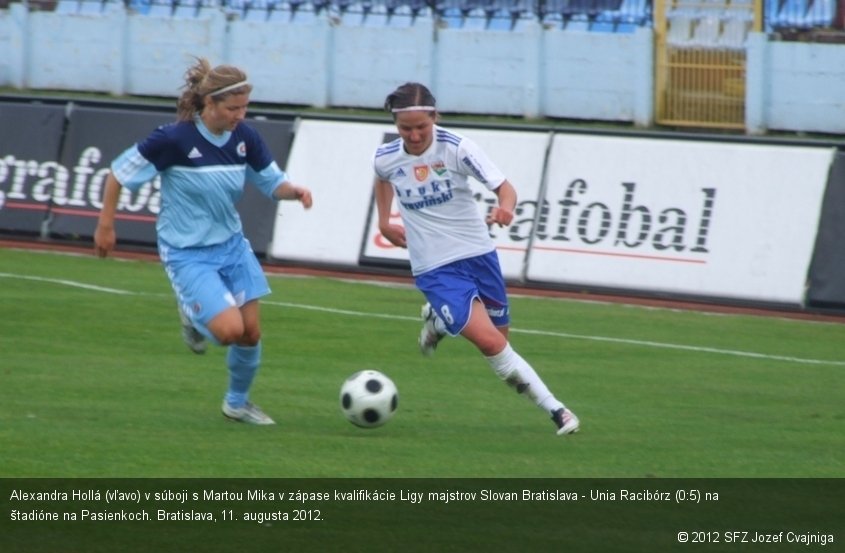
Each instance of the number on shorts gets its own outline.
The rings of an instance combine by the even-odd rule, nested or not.
[[[440,309],[440,316],[448,325],[452,325],[454,322],[454,318],[450,311],[449,306],[444,304]]]

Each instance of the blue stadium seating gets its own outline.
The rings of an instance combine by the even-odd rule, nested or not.
[[[512,12],[505,8],[498,8],[489,18],[487,29],[490,30],[509,31],[513,28],[514,18]]]
[[[267,17],[268,22],[282,23],[284,24],[292,22],[293,8],[289,2],[277,2],[269,6]]]
[[[441,28],[504,31],[523,29],[528,24],[540,23],[547,30],[572,30],[625,33],[644,26],[651,26],[652,0],[58,0],[55,10],[59,13],[99,13],[127,1],[130,9],[137,13],[160,17],[196,17],[210,9],[221,9],[232,17],[245,20],[305,24],[309,24],[326,10],[342,25],[376,27],[410,27],[418,18],[436,17]],[[705,13],[713,14],[712,6],[717,4],[723,7],[719,32],[714,34],[720,37],[715,44],[731,48],[744,43],[750,26],[748,18],[753,0],[673,0],[667,15],[671,28],[673,18],[683,17],[676,22],[675,40],[682,41],[684,21],[691,22],[691,29],[698,28]],[[837,14],[838,0],[764,0],[764,30],[769,31],[781,29],[808,29],[832,26]],[[699,30],[699,34],[714,30],[711,23]],[[732,21],[738,16],[743,21]]]
[[[408,4],[404,4],[393,8],[389,16],[387,25],[391,27],[403,28],[410,27],[414,22],[414,13],[411,6]]]

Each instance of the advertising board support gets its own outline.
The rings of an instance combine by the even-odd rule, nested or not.
[[[836,154],[829,174],[814,252],[809,271],[806,304],[812,307],[845,309],[845,255],[843,255],[843,244],[845,244],[845,151],[840,150]]]

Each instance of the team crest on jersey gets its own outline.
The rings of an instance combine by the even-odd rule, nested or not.
[[[443,176],[447,171],[444,161],[438,161],[430,165],[431,169],[439,176]]]
[[[426,180],[428,176],[429,172],[429,167],[426,165],[414,166],[414,175],[417,181],[421,182]]]
[[[239,156],[244,157],[246,156],[246,147],[245,142],[241,141],[237,146],[237,152]]]

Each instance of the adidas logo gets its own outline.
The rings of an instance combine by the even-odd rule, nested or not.
[[[196,147],[193,147],[189,153],[188,154],[188,158],[191,159],[195,159],[200,158],[203,156],[202,155]]]
[[[406,174],[402,168],[399,168],[396,173],[395,176],[398,177],[402,177],[406,176]]]

